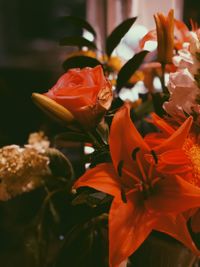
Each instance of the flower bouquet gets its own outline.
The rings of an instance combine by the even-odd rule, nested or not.
[[[184,24],[174,19],[172,9],[166,18],[163,14],[155,14],[156,31],[152,31],[146,35],[140,43],[141,47],[150,39],[157,39],[158,45],[156,62],[148,62],[139,68],[145,73],[146,69],[151,69],[151,80],[156,74],[160,79],[162,87],[162,92],[150,92],[149,96],[154,103],[155,111],[159,110],[163,118],[154,113],[145,117],[149,124],[153,124],[157,131],[149,133],[143,137],[134,124],[134,116],[133,103],[126,101],[113,111],[112,101],[117,95],[104,75],[101,66],[71,69],[66,72],[58,81],[55,86],[43,95],[34,94],[33,98],[38,105],[54,116],[68,123],[67,127],[72,130],[79,140],[89,143],[94,148],[94,152],[89,156],[90,168],[72,185],[72,191],[74,195],[73,205],[88,203],[95,208],[103,203],[109,204],[107,208],[108,220],[109,267],[126,266],[131,255],[134,263],[134,254],[153,231],[164,233],[179,241],[193,253],[189,260],[185,260],[185,266],[192,266],[199,254],[199,250],[192,237],[192,233],[199,232],[200,213],[198,209],[200,204],[200,194],[199,181],[200,177],[199,114],[199,67],[200,37],[197,28],[190,32]],[[162,262],[168,259],[169,263],[163,266],[183,266],[175,249],[176,258],[173,251],[166,259],[162,254]],[[120,78],[129,65],[131,60],[118,73],[116,89],[120,88]],[[152,266],[161,266],[158,258],[152,261]],[[174,28],[181,36],[178,40],[174,38]],[[169,81],[166,87],[165,73],[169,72]],[[135,257],[136,265],[145,266]],[[157,251],[163,245],[157,244]],[[130,69],[129,74],[133,74]]]
[[[99,63],[99,59],[90,60],[82,54],[81,61],[71,59],[65,62],[66,71],[49,91],[43,94],[33,93],[33,100],[43,111],[66,126],[66,133],[60,134],[56,140],[68,140],[92,147],[92,153],[85,155],[84,162],[89,164],[89,168],[78,178],[48,195],[50,206],[55,216],[52,195],[59,193],[65,186],[70,190],[66,190],[67,220],[65,231],[63,229],[63,223],[59,222],[62,227],[59,246],[54,249],[50,246],[46,253],[55,252],[52,260],[39,266],[73,266],[71,267],[96,266],[102,267],[143,266],[161,267],[192,266],[198,263],[199,252],[200,212],[200,106],[199,102],[200,88],[200,34],[196,27],[190,32],[182,22],[175,20],[172,9],[166,17],[160,13],[155,15],[156,29],[149,32],[140,42],[140,49],[150,40],[158,40],[157,57],[150,57],[147,51],[141,51],[135,55],[115,74],[115,84],[109,81],[110,74],[105,66],[107,62]],[[143,82],[148,90],[145,97],[139,103],[119,100],[120,89],[128,84],[137,69],[143,73]],[[110,57],[115,47],[134,22],[135,18],[124,22],[115,29],[107,39],[107,56]],[[62,44],[69,45],[78,43],[79,48],[87,45],[96,49],[95,45],[82,39],[63,38]],[[160,81],[162,91],[155,90],[152,83],[157,77]],[[82,25],[94,33],[90,25],[81,21]],[[66,166],[60,166],[60,170],[66,170]],[[79,61],[87,65],[82,66]],[[168,84],[165,80],[169,76]],[[68,63],[73,64],[67,68]]]

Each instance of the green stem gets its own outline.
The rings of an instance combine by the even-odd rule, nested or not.
[[[93,143],[94,147],[99,148],[103,147],[102,146],[97,140],[95,136],[90,132],[88,130],[87,135],[89,136]]]
[[[160,79],[162,87],[163,92],[164,94],[168,94],[169,93],[167,87],[165,85],[165,70],[166,66],[163,62],[161,65],[161,71],[162,71]]]

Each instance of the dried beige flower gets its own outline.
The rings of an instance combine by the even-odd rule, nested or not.
[[[49,158],[42,153],[38,152],[38,150],[33,146],[29,145],[22,148],[16,145],[9,145],[11,146],[6,146],[0,149],[0,200],[6,200],[22,193],[27,192],[36,188],[41,185],[42,181],[41,177],[48,175],[51,173],[48,166],[49,162]]]
[[[46,136],[45,136],[44,132],[40,131],[40,132],[31,133],[29,136],[28,140],[28,144],[35,148],[39,152],[43,153],[49,148],[50,144],[50,142]]]

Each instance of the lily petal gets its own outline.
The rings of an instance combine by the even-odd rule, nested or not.
[[[164,142],[158,146],[153,149],[158,153],[161,153],[166,151],[175,149],[182,148],[182,147],[189,132],[193,121],[192,117],[189,117],[169,138]]]
[[[151,232],[155,221],[155,217],[148,213],[145,209],[142,203],[142,199],[139,198],[140,194],[131,192],[131,193],[127,194],[127,203],[114,199],[110,209],[109,218],[109,255],[110,267],[117,267],[134,252],[143,242]]]
[[[160,172],[167,174],[173,174],[177,175],[181,173],[185,173],[184,175],[186,176],[188,172],[190,172],[189,174],[191,175],[192,168],[189,161],[187,156],[184,154],[183,150],[179,149],[174,149],[176,150],[170,150],[159,155],[159,158],[157,166],[157,170]]]
[[[197,249],[194,243],[188,230],[186,219],[181,214],[176,216],[171,214],[167,214],[169,215],[163,216],[161,217],[159,221],[158,221],[155,229],[161,232],[163,232],[171,236],[182,243],[187,247],[193,252],[198,255],[199,255],[200,251]]]
[[[154,29],[150,31],[140,40],[139,45],[141,49],[143,49],[145,45],[146,42],[151,41],[157,41],[157,34],[155,29]]]
[[[80,187],[90,187],[103,192],[111,195],[115,197],[117,197],[121,196],[121,191],[119,182],[116,177],[117,177],[112,164],[105,163],[101,164],[100,164],[93,168],[89,170],[82,176],[76,181],[73,187],[74,188],[76,189]]]
[[[130,106],[129,104],[125,104],[115,115],[112,122],[109,143],[110,145],[111,155],[115,169],[117,170],[118,165],[121,160],[123,160],[128,166],[133,165],[132,154],[133,150],[138,147],[142,150],[145,151],[150,151],[150,149],[146,143],[144,141],[142,137],[137,130],[131,120],[130,115]]]
[[[160,132],[157,132],[153,133],[148,133],[144,138],[145,142],[154,150],[154,148],[161,144],[162,143],[166,140],[166,136],[162,133]]]
[[[171,213],[178,214],[179,212],[183,212],[189,209],[194,208],[200,206],[200,188],[196,187],[189,183],[179,176],[173,176],[171,175],[161,180],[154,185],[154,193],[145,202],[145,207],[151,211],[156,211],[162,213]]]
[[[155,113],[151,113],[152,121],[153,124],[159,128],[157,129],[159,129],[165,134],[168,136],[171,136],[175,131],[169,124]]]

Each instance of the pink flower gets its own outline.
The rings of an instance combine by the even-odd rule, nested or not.
[[[194,32],[190,32],[188,36],[189,40],[189,43],[184,43],[183,45],[183,49],[182,49],[178,51],[178,55],[173,57],[173,61],[174,65],[181,69],[186,68],[194,75],[198,73],[198,69],[200,69],[200,62],[198,58],[197,57],[197,53],[200,53],[200,42],[198,37],[196,33]]]
[[[189,114],[192,112],[193,108],[197,105],[196,103],[196,99],[200,91],[200,90],[196,84],[193,76],[189,71],[189,70],[185,68],[186,69],[181,69],[174,73],[171,73],[169,79],[168,89],[170,93],[170,97],[169,102],[165,102],[163,106],[167,113],[173,117],[176,116],[183,117],[185,112]]]

